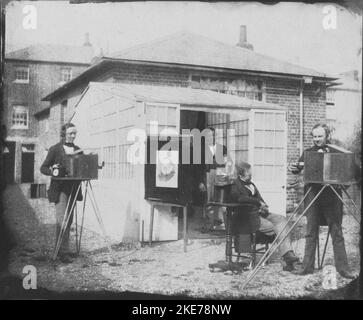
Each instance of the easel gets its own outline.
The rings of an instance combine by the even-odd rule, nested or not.
[[[278,248],[281,244],[292,231],[305,215],[308,210],[319,197],[326,188],[331,188],[340,201],[347,207],[349,213],[351,214],[358,224],[360,224],[360,220],[359,215],[360,212],[353,200],[349,195],[346,189],[345,185],[340,184],[324,183],[318,183],[323,185],[322,187],[313,199],[304,210],[301,214],[292,225],[285,235],[280,239],[281,235],[285,232],[289,223],[298,213],[298,211],[307,196],[312,190],[312,186],[311,185],[301,201],[298,206],[291,215],[288,219],[284,227],[275,238],[270,247],[265,253],[254,269],[249,274],[241,289],[243,290],[254,278],[263,265],[265,261],[267,261]],[[349,207],[343,199],[334,188],[333,185],[339,186],[353,205],[356,212],[351,212]],[[352,185],[353,183],[348,184]],[[355,213],[358,212],[358,214]]]
[[[58,255],[60,247],[66,231],[69,222],[74,210],[75,210],[76,220],[76,246],[77,254],[81,253],[80,252],[81,241],[83,230],[86,203],[88,194],[97,220],[102,232],[104,236],[107,241],[107,245],[110,253],[111,253],[111,246],[107,235],[104,226],[101,216],[99,208],[92,188],[91,179],[64,178],[56,178],[56,180],[66,180],[70,181],[79,182],[79,184],[74,195],[73,196],[73,192],[75,188],[74,184],[73,184],[66,208],[60,232],[56,241],[56,244],[52,258],[54,262]],[[81,221],[79,239],[78,237],[77,216],[76,203],[78,194],[80,194],[81,190],[82,183],[84,184],[85,190],[85,196],[84,194],[82,213]]]
[[[172,207],[181,208],[183,209],[183,234],[184,248],[184,252],[187,252],[187,243],[188,239],[187,228],[187,204],[183,204],[169,203],[165,202],[160,199],[152,198],[147,198],[146,200],[150,202],[151,206],[150,213],[149,237],[149,246],[151,246],[152,242],[153,229],[154,219],[154,214],[155,206],[168,206]]]

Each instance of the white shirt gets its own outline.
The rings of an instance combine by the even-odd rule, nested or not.
[[[214,146],[209,146],[211,152],[213,156],[215,155],[216,151],[216,145],[212,145]]]
[[[254,185],[251,181],[251,185],[250,183],[249,185],[245,184],[245,187],[249,189],[251,192],[253,196],[256,192],[256,190]],[[241,180],[245,182],[247,182],[242,179]]]
[[[74,147],[70,147],[65,145],[63,145],[64,150],[66,154],[74,154]]]

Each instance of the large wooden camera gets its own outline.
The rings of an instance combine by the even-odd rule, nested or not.
[[[66,155],[65,163],[64,163],[66,171],[66,177],[70,178],[83,179],[87,180],[90,179],[98,179],[98,167],[99,169],[98,160],[98,154],[87,154],[89,155],[81,154],[77,154],[75,155]]]
[[[307,183],[334,184],[352,184],[355,180],[355,157],[354,153],[339,153],[331,152],[325,153],[313,151],[306,151],[304,158],[304,182]]]

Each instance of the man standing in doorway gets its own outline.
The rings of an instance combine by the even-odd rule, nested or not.
[[[203,182],[202,180],[199,184],[199,191],[200,191],[206,194],[206,199],[207,203],[213,201],[214,193],[214,188],[219,170],[226,167],[227,159],[227,149],[223,144],[217,143],[216,130],[212,127],[207,127],[208,132],[206,136],[205,145],[202,146],[202,164],[204,168]],[[224,222],[225,208],[206,205],[204,211],[204,222],[205,222],[203,230],[207,232],[213,230],[224,230],[225,226]]]

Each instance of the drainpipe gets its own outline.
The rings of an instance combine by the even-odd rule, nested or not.
[[[299,133],[300,141],[300,156],[303,152],[304,148],[303,142],[304,126],[303,115],[304,111],[303,106],[303,96],[304,84],[311,84],[312,82],[312,77],[310,77],[304,76],[300,83],[300,126],[300,135]]]
[[[300,140],[299,143],[300,151],[300,155],[302,155],[303,151],[303,113],[303,96],[304,80],[301,80],[300,85],[300,106],[299,111],[300,113],[299,118],[300,122],[299,129],[300,129],[299,136]]]

